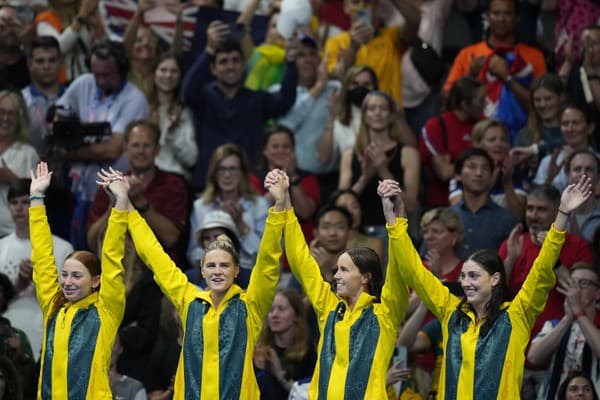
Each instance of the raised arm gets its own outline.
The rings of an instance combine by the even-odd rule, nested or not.
[[[330,285],[322,277],[320,268],[316,261],[312,256],[304,238],[304,235],[293,209],[288,205],[285,212],[284,240],[287,258],[292,272],[303,288],[319,317],[333,304],[336,304],[339,300],[332,291]],[[289,192],[285,195],[289,196]]]
[[[407,285],[403,280],[400,274],[400,267],[397,248],[394,248],[392,226],[396,224],[396,218],[406,216],[403,200],[397,198],[401,198],[401,190],[398,183],[392,180],[381,181],[378,187],[378,193],[381,198],[384,216],[386,220],[389,233],[388,256],[388,266],[385,280],[381,294],[381,304],[386,315],[390,317],[394,326],[398,326],[404,318],[408,305],[409,294]]]
[[[35,284],[36,292],[44,317],[45,318],[50,310],[51,302],[55,294],[61,290],[58,281],[58,276],[57,269],[53,253],[53,243],[50,228],[47,219],[44,204],[45,193],[50,185],[52,173],[45,162],[41,162],[37,164],[36,171],[31,171],[30,200],[29,222],[30,224],[30,234],[32,249],[33,280]]]
[[[279,90],[273,93],[269,93],[266,100],[265,109],[266,117],[270,118],[277,117],[286,113],[294,105],[296,98],[296,94],[298,82],[298,71],[295,63],[299,53],[299,41],[296,39],[286,41],[285,62],[285,67],[284,72]]]
[[[185,104],[189,106],[192,105],[196,107],[202,100],[201,96],[204,85],[214,80],[210,70],[210,58],[214,53],[216,48],[226,39],[229,29],[227,25],[221,21],[215,20],[210,23],[207,29],[207,44],[206,48],[194,62],[185,77],[182,83],[182,98]]]
[[[248,305],[256,311],[255,326],[261,327],[273,301],[279,277],[279,261],[282,253],[281,240],[285,218],[285,210],[291,208],[291,204],[288,190],[290,181],[284,171],[278,170],[271,170],[265,178],[265,187],[275,199],[275,205],[269,212],[265,226],[265,230],[261,241],[256,263],[251,276],[247,291]]]
[[[111,168],[109,171],[102,170],[98,173],[99,179],[98,184],[106,190],[110,195],[115,197],[115,205],[111,212],[103,242],[101,257],[102,270],[99,297],[101,304],[109,310],[109,315],[114,317],[113,322],[117,328],[123,317],[125,309],[125,301],[126,291],[123,279],[125,271],[122,262],[124,256],[125,236],[127,229],[128,211],[131,207],[128,197],[129,183],[122,173]]]
[[[547,294],[554,286],[556,279],[553,268],[558,258],[564,242],[568,219],[572,212],[584,203],[592,194],[591,179],[583,174],[578,183],[570,185],[563,191],[559,208],[556,218],[544,241],[541,250],[520,290],[515,297],[511,306],[520,307],[522,313],[531,327],[545,306]]]
[[[399,267],[400,275],[404,280],[417,294],[432,312],[441,320],[448,309],[455,307],[460,302],[458,298],[450,294],[448,288],[441,283],[438,278],[425,267],[407,232],[408,225],[401,195],[394,197],[394,213],[390,209],[390,203],[384,203],[384,209],[390,241],[389,247],[390,251],[389,257],[395,257]],[[396,186],[399,186],[397,182],[389,180],[384,180],[378,189],[379,196],[384,196]]]

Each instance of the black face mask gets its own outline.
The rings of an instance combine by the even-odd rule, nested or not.
[[[347,96],[350,103],[358,107],[361,107],[364,99],[366,96],[370,91],[370,90],[362,86],[358,86],[354,88],[347,91]]]

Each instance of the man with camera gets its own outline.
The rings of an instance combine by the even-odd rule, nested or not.
[[[94,132],[87,132],[83,145],[73,149],[67,149],[63,147],[55,147],[54,155],[60,159],[71,162],[70,176],[73,180],[72,189],[78,199],[71,226],[71,242],[77,250],[87,248],[84,226],[88,211],[96,191],[96,174],[101,167],[113,166],[119,169],[126,169],[126,162],[122,156],[123,144],[123,133],[127,124],[133,120],[149,117],[149,107],[143,93],[127,80],[128,63],[125,49],[121,43],[108,40],[97,41],[92,48],[90,62],[91,74],[82,74],[69,87],[57,104],[83,123],[95,123]],[[110,125],[110,130],[108,130],[97,123],[105,123]],[[89,144],[84,142],[90,138],[95,139]],[[82,139],[76,137],[70,132],[73,140]],[[104,137],[93,138],[104,133]],[[85,129],[80,135],[84,135]]]

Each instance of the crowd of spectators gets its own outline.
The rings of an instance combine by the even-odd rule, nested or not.
[[[409,232],[427,267],[454,292],[460,293],[459,274],[463,259],[480,249],[496,249],[503,261],[511,297],[521,288],[558,209],[561,191],[587,174],[596,192],[570,219],[565,244],[554,270],[558,281],[532,331],[521,394],[523,399],[556,399],[580,389],[600,393],[600,4],[599,0],[282,0],[312,8],[312,18],[301,23],[277,0],[224,1],[194,0],[159,7],[156,0],[131,1],[131,16],[121,38],[110,28],[105,11],[109,0],[0,0],[0,399],[33,399],[43,336],[43,321],[33,284],[28,216],[29,171],[42,159],[55,171],[46,202],[57,268],[74,249],[100,253],[112,203],[109,195],[97,187],[97,172],[110,166],[128,172],[131,200],[169,256],[195,286],[206,288],[198,266],[206,248],[221,234],[227,234],[240,256],[240,272],[234,282],[246,289],[254,266],[272,197],[261,184],[270,169],[283,169],[289,177],[291,201],[310,249],[324,279],[333,284],[338,256],[348,247],[371,247],[383,263],[387,258],[387,232],[375,188],[381,179],[398,180],[409,219]],[[182,335],[180,318],[166,302],[131,241],[126,242],[126,309],[111,363],[110,382],[118,399],[171,399]],[[279,289],[257,345],[253,364],[264,399],[302,398],[314,369],[318,336],[316,317],[284,256]],[[441,336],[434,318],[413,293],[388,378],[390,399],[436,398]],[[170,15],[175,22],[172,34],[166,36],[150,13]],[[182,15],[192,8],[197,17],[193,35]]]

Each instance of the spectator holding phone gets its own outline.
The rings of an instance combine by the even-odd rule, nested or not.
[[[404,26],[383,27],[383,16],[379,14],[379,0],[344,0],[344,11],[351,17],[351,26],[349,30],[327,40],[325,47],[325,54],[327,58],[327,70],[342,80],[347,70],[354,65],[365,65],[373,68],[379,81],[379,88],[391,95],[398,105],[402,105],[402,89],[401,62],[403,52],[411,46],[416,37],[420,21],[420,8],[411,1],[392,0],[392,2],[405,19]]]
[[[184,102],[192,112],[199,151],[198,158],[192,180],[193,189],[200,191],[204,188],[209,160],[214,150],[220,145],[226,143],[236,143],[249,155],[251,165],[255,165],[262,141],[265,124],[268,120],[285,114],[294,103],[296,96],[296,88],[298,81],[298,73],[295,63],[298,56],[298,43],[294,39],[286,44],[286,66],[280,89],[276,92],[254,91],[243,87],[246,63],[242,49],[237,41],[230,40],[230,25],[216,19],[207,27],[207,43],[205,51],[197,58],[185,77],[182,87],[182,94]]]

